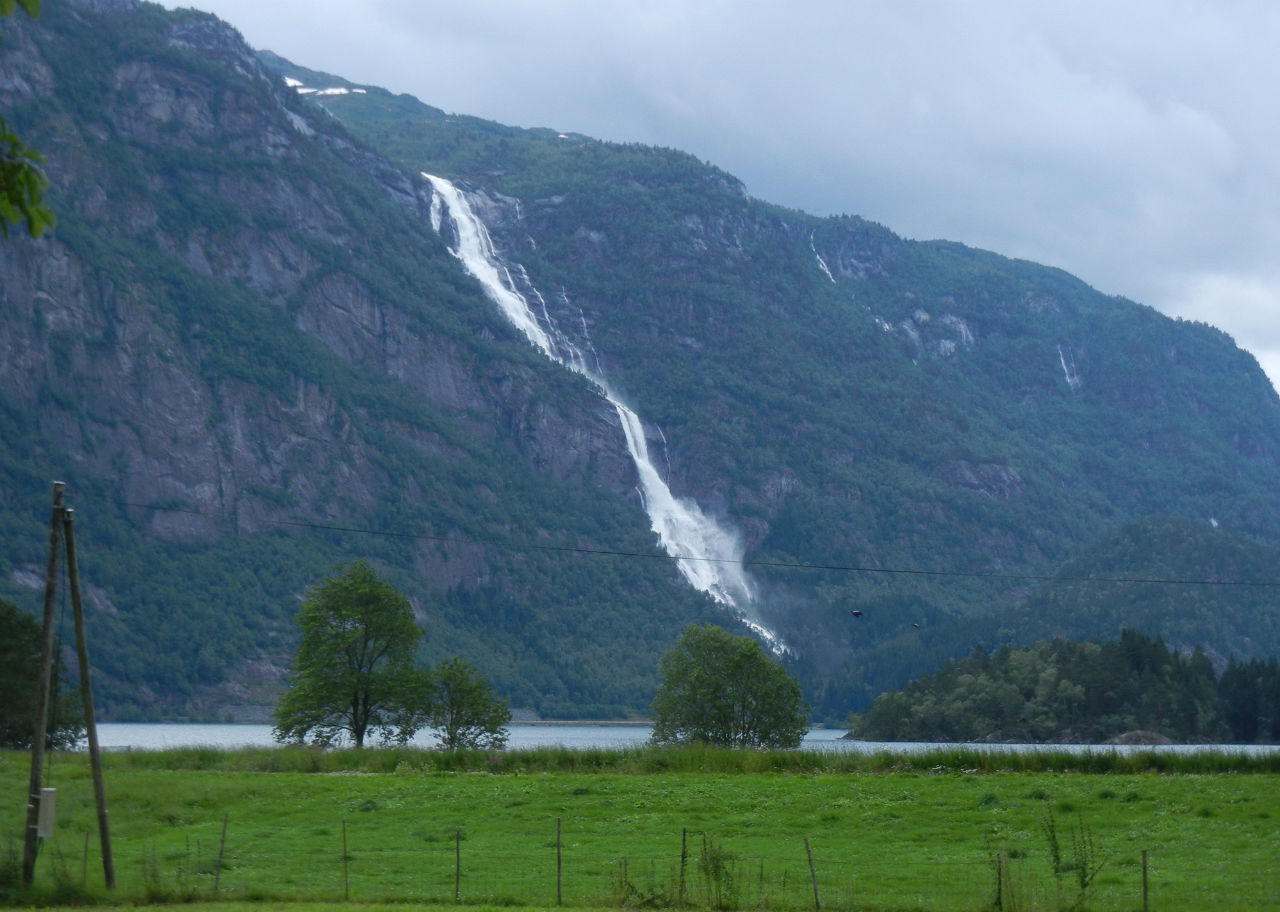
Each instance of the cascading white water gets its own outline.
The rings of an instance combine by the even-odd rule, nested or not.
[[[534,289],[522,267],[514,267],[539,303],[545,328],[508,270],[496,256],[488,230],[476,215],[465,195],[449,180],[423,173],[435,191],[431,206],[431,222],[439,232],[447,215],[458,241],[452,252],[514,325],[548,357],[590,380],[617,412],[640,482],[640,493],[653,529],[666,553],[676,559],[678,569],[689,584],[732,611],[778,653],[786,650],[779,638],[755,617],[753,588],[742,566],[742,549],[739,537],[702,512],[696,503],[675,497],[651,461],[642,422],[635,412],[617,397],[599,372],[591,369],[585,354],[554,325],[542,295]]]

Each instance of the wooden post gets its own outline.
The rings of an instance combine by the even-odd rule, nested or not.
[[[74,511],[68,508],[63,511],[63,522],[68,572],[68,579],[73,611],[81,691],[98,822],[105,883],[108,888],[115,888],[115,876],[103,777],[90,675],[90,667],[77,563],[73,523]]]
[[[562,850],[561,827],[561,818],[557,817],[556,820],[556,902],[557,906],[562,905]]]
[[[1148,854],[1147,850],[1143,850],[1141,855],[1142,871],[1142,906],[1143,912],[1148,912],[1149,907],[1148,902],[1149,893],[1148,892],[1149,883],[1148,876]]]
[[[344,900],[349,901],[350,897],[349,884],[349,859],[347,833],[347,825],[345,819],[342,822],[342,854],[344,881]]]
[[[688,856],[687,839],[687,828],[682,828],[682,840],[679,872],[678,899],[680,905],[683,906],[685,902],[686,874]]]
[[[460,846],[461,832],[460,828],[456,828],[455,833],[455,886],[454,897],[455,903],[459,901],[460,893]]]
[[[47,730],[54,647],[54,619],[57,567],[62,526],[64,483],[56,480],[53,484],[53,498],[43,611],[42,646],[40,664],[37,677],[37,699],[33,730],[32,750],[22,874],[23,885],[32,885],[39,848],[38,824],[40,796]]]
[[[996,876],[997,880],[994,907],[997,910],[1003,910],[1003,893],[1004,871],[1004,853],[998,853],[996,857]]]
[[[814,895],[815,907],[815,912],[820,912],[820,907],[819,890],[816,875],[816,870],[809,840],[806,836],[804,841],[811,878],[811,883]]]
[[[809,840],[806,836],[804,840],[810,870],[815,904],[815,912],[820,912],[820,905],[819,890],[814,862]]]
[[[224,812],[224,818],[222,826],[216,867],[215,869],[214,892],[218,891],[219,887],[221,870],[222,870],[228,823],[229,813]]]

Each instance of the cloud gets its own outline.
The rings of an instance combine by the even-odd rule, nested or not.
[[[1187,277],[1176,283],[1177,291],[1170,293],[1168,311],[1171,315],[1213,324],[1232,335],[1239,342],[1242,337],[1250,340],[1249,349],[1275,385],[1280,373],[1280,275],[1206,273]]]

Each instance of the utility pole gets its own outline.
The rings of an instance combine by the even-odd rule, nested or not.
[[[90,675],[90,668],[76,557],[73,523],[74,511],[70,507],[63,510],[64,531],[68,570],[68,579],[73,609],[80,683],[98,820],[105,883],[108,888],[114,888],[115,882],[113,855],[111,846],[100,751],[98,741]]]
[[[110,840],[101,762],[90,678],[89,661],[75,547],[73,521],[74,511],[64,505],[64,482],[54,482],[52,513],[43,615],[42,648],[37,684],[37,705],[34,723],[29,794],[22,874],[24,885],[32,885],[40,844],[39,823],[44,761],[54,669],[56,582],[60,544],[65,544],[68,569],[68,579],[74,615],[78,664],[100,834],[105,881],[108,888],[115,887],[114,863]]]
[[[54,634],[54,617],[57,568],[60,539],[63,527],[63,500],[65,484],[56,480],[53,484],[53,498],[43,614],[43,632],[41,657],[37,683],[37,703],[34,725],[22,875],[24,885],[32,885],[39,846],[38,823],[53,662]]]

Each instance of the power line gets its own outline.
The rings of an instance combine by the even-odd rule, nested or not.
[[[535,551],[671,561],[691,561],[777,569],[991,580],[1022,582],[1136,584],[1187,586],[1221,586],[1255,588],[1280,588],[1280,580],[1237,580],[1107,576],[1068,576],[967,571],[930,570],[926,569],[719,558],[572,546],[545,545],[400,532],[304,521],[262,519],[265,524],[403,539],[498,548],[520,551]],[[158,511],[183,513],[211,518],[219,518],[199,510],[100,498],[98,499],[121,506]]]

